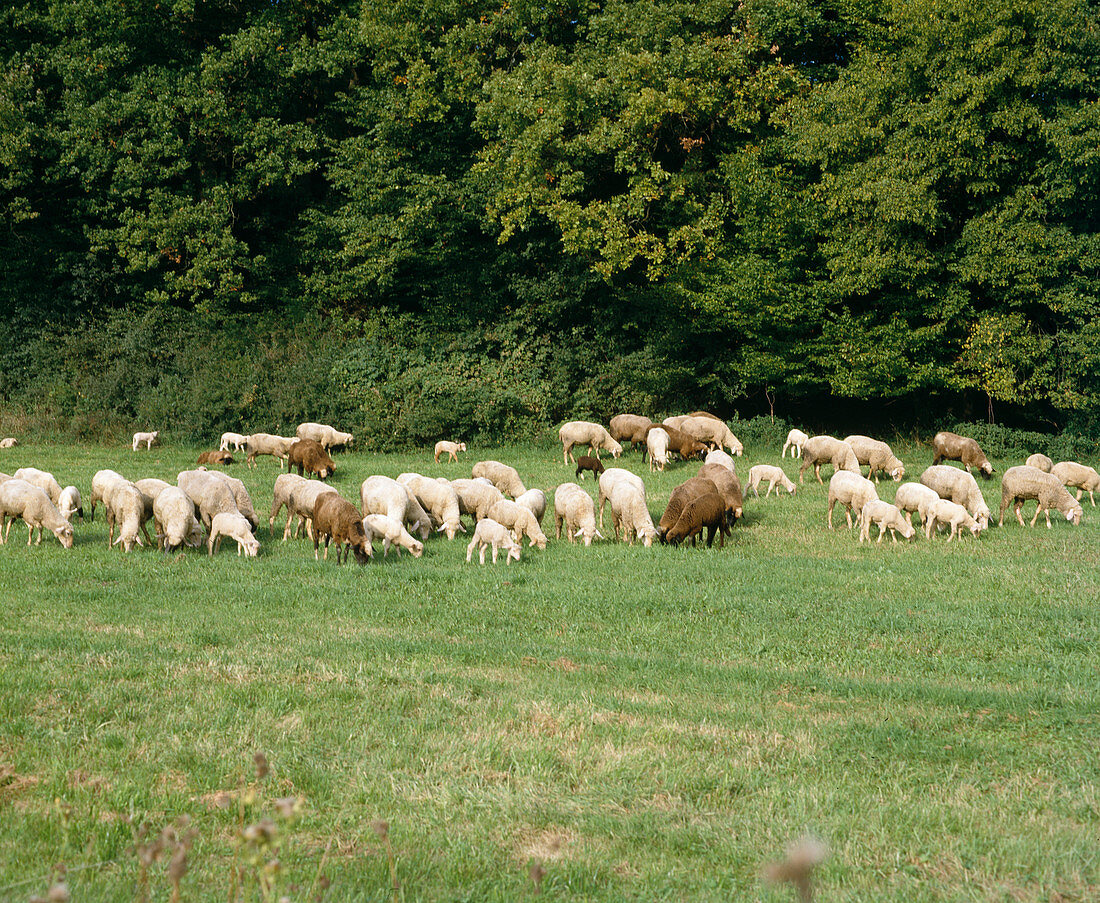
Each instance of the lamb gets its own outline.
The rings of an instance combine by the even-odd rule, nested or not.
[[[242,450],[245,446],[247,440],[247,436],[233,432],[223,432],[220,438],[219,450],[228,451],[232,444],[233,450],[238,451]]]
[[[57,505],[59,511],[63,517],[71,522],[74,515],[79,516],[82,524],[84,521],[84,515],[81,500],[81,496],[79,490],[74,486],[66,486],[61,493]]]
[[[622,530],[622,538],[632,544],[636,538],[641,539],[645,547],[650,547],[657,533],[646,503],[644,492],[640,491],[632,484],[621,482],[613,486],[609,498],[611,506],[612,522],[617,536]]]
[[[12,437],[6,437],[0,440],[0,449],[13,448],[19,444],[18,440]]]
[[[151,449],[151,445],[157,440],[160,431],[153,431],[151,432],[137,432],[133,434],[132,449],[135,453],[139,448],[141,443],[145,443],[146,450]]]
[[[852,446],[860,465],[866,464],[869,468],[867,476],[877,482],[879,472],[886,474],[895,482],[899,482],[905,474],[903,463],[896,457],[887,443],[861,435],[850,435],[843,440]]]
[[[335,468],[335,463],[321,444],[313,439],[299,439],[291,447],[288,454],[287,465],[288,472],[296,466],[299,476],[303,476],[306,470],[312,475],[316,474],[322,481],[333,475]]]
[[[460,518],[460,504],[454,488],[416,473],[403,473],[397,479],[422,506],[437,526],[437,532],[444,532],[449,540],[453,540],[457,532],[466,532]]]
[[[727,453],[720,449],[715,449],[708,452],[704,459],[704,464],[719,464],[725,467],[732,472],[736,474],[736,465],[734,459]]]
[[[645,439],[650,472],[655,470],[663,472],[669,462],[669,448],[670,436],[666,429],[658,427],[647,432]]]
[[[502,524],[512,530],[517,542],[521,542],[524,535],[528,538],[530,546],[544,550],[547,544],[547,540],[532,512],[527,508],[514,501],[502,500],[491,508],[487,519]]]
[[[949,465],[935,465],[926,469],[921,475],[920,482],[936,491],[939,496],[963,505],[971,516],[977,521],[983,530],[988,527],[991,513],[974,477],[965,471]]]
[[[476,521],[488,516],[488,511],[496,502],[504,499],[503,493],[493,485],[478,479],[457,479],[449,482],[457,495],[459,503],[460,513],[472,516]]]
[[[725,505],[727,516],[727,526],[732,527],[743,514],[743,493],[739,478],[733,473],[719,464],[704,464],[698,471],[697,476],[709,480],[714,483]]]
[[[437,464],[441,455],[445,454],[449,456],[449,460],[457,463],[457,453],[466,451],[467,447],[465,442],[457,442],[441,440],[435,443],[434,452],[434,460]]]
[[[895,495],[894,504],[909,517],[911,523],[911,513],[915,512],[919,515],[922,526],[926,523],[927,517],[926,508],[929,503],[938,500],[940,497],[936,490],[919,482],[907,482],[898,487]]]
[[[861,472],[858,460],[852,447],[843,441],[829,436],[819,435],[808,438],[802,447],[802,463],[799,470],[799,484],[803,483],[804,472],[811,466],[819,483],[823,483],[820,473],[821,466],[826,463],[832,463],[835,472],[846,471],[859,475]]]
[[[64,548],[73,548],[73,529],[71,523],[63,517],[44,490],[24,480],[14,478],[0,483],[0,542],[6,542],[10,533],[11,524],[17,517],[22,518],[28,528],[28,545],[30,545],[37,528],[37,544],[41,543],[43,526],[52,532]]]
[[[867,502],[878,499],[878,495],[874,483],[858,474],[845,471],[837,471],[832,477],[829,484],[828,499],[828,527],[833,530],[832,517],[834,507],[839,501],[845,508],[847,527],[852,528],[852,514],[854,509],[857,516]]]
[[[200,454],[197,460],[198,466],[209,465],[218,465],[227,466],[233,464],[234,460],[227,450],[220,450],[206,451]]]
[[[246,462],[250,468],[254,466],[256,457],[260,455],[271,455],[279,459],[281,469],[289,454],[291,448],[298,439],[293,437],[283,437],[266,433],[253,433],[246,437],[244,447],[247,453]]]
[[[512,560],[521,561],[521,547],[513,537],[508,528],[490,518],[484,518],[478,522],[471,540],[467,547],[466,562],[471,562],[475,548],[479,549],[479,558],[480,564],[485,565],[485,548],[491,548],[492,562],[496,563],[498,553],[501,548],[507,550],[506,563],[510,564]]]
[[[237,509],[250,523],[254,532],[258,529],[259,523],[251,498],[243,481],[220,471],[209,471],[210,476],[226,485],[232,493]]]
[[[768,487],[765,498],[769,496],[777,483],[791,495],[796,493],[796,485],[791,481],[780,467],[771,465],[761,464],[750,467],[748,485],[756,497],[759,497],[758,488],[759,484],[764,481],[768,481]]]
[[[676,487],[672,492],[665,510],[657,526],[658,536],[664,543],[666,534],[676,523],[687,504],[695,498],[712,492],[718,493],[717,487],[711,480],[699,476],[695,476]]]
[[[950,432],[942,431],[933,436],[932,447],[934,454],[932,465],[938,465],[945,460],[957,460],[963,463],[965,470],[969,473],[972,467],[977,468],[984,478],[989,478],[995,470],[975,440]]]
[[[603,527],[603,513],[605,504],[609,497],[612,487],[620,482],[626,482],[634,486],[644,493],[645,489],[642,479],[630,471],[622,468],[608,468],[599,477],[598,503],[599,511],[599,527]]]
[[[503,493],[513,499],[517,498],[525,492],[526,488],[520,479],[517,470],[512,467],[493,460],[479,461],[472,469],[472,477],[477,478],[482,477],[488,480]]]
[[[1051,458],[1044,454],[1036,453],[1031,455],[1025,460],[1025,465],[1035,467],[1044,472],[1051,473],[1054,463]]]
[[[354,439],[353,434],[339,431],[328,425],[314,422],[306,422],[298,425],[295,436],[299,439],[308,439],[318,442],[326,451],[335,447],[347,447],[351,445]]]
[[[52,474],[35,468],[26,467],[17,469],[13,475],[13,479],[21,479],[32,484],[45,491],[55,506],[59,504],[62,488]]]
[[[926,538],[931,538],[933,532],[939,526],[950,525],[949,542],[957,535],[960,526],[965,527],[976,537],[982,532],[981,526],[969,513],[963,506],[947,499],[942,498],[928,503],[925,509],[926,518],[925,529]]]
[[[195,546],[201,539],[198,522],[195,517],[195,505],[180,487],[166,485],[155,497],[153,503],[153,515],[157,547],[168,553],[175,551],[185,544]]]
[[[431,522],[429,516],[404,486],[392,478],[380,475],[376,475],[367,478],[360,486],[360,496],[364,514],[384,514],[407,526],[411,532],[417,533],[422,541],[426,541],[431,531]]]
[[[238,545],[238,557],[243,553],[247,557],[257,557],[260,544],[253,534],[251,526],[246,518],[236,512],[220,512],[212,518],[209,538],[207,543],[208,553],[211,557],[219,550],[222,536],[228,536],[236,540]]]
[[[1066,520],[1078,526],[1082,515],[1082,507],[1067,490],[1059,477],[1052,473],[1048,474],[1026,465],[1019,465],[1006,469],[1002,478],[1002,497],[999,524],[1003,525],[1004,511],[1012,502],[1018,522],[1023,526],[1023,521],[1020,512],[1024,500],[1036,499],[1037,509],[1030,525],[1034,526],[1040,513],[1045,513],[1047,528],[1051,528],[1049,510],[1054,507],[1065,516]]]
[[[1077,488],[1076,498],[1079,503],[1084,491],[1088,492],[1092,506],[1095,507],[1094,492],[1100,488],[1100,474],[1093,468],[1076,462],[1064,461],[1054,465],[1051,471],[1064,485]]]
[[[691,539],[693,544],[704,528],[708,530],[707,547],[711,548],[715,531],[720,533],[719,548],[723,548],[725,538],[728,533],[726,517],[726,506],[718,492],[715,490],[697,495],[685,504],[676,521],[664,536],[664,541],[675,546],[687,539]]]
[[[641,445],[645,445],[648,431],[653,425],[650,418],[633,414],[621,414],[613,416],[609,423],[609,433],[613,439],[621,443],[630,442],[633,448],[637,449]]]
[[[422,557],[424,544],[413,537],[404,527],[401,523],[385,515],[371,514],[365,517],[364,521],[374,537],[381,538],[383,547],[384,557],[388,557],[388,552],[392,546],[398,558],[402,548],[408,551],[416,558]]]
[[[596,456],[582,455],[576,459],[577,465],[575,476],[583,480],[585,471],[591,471],[594,477],[597,477],[604,472],[605,468],[601,461]]]
[[[517,504],[530,510],[541,529],[541,524],[547,508],[547,498],[545,493],[540,489],[534,488],[529,490],[515,500]]]
[[[619,458],[622,453],[622,447],[601,424],[585,421],[571,421],[562,425],[558,432],[559,438],[563,445],[563,457],[566,464],[573,460],[572,449],[579,445],[589,445],[592,454],[598,458],[601,447],[610,452],[613,458]]]
[[[860,533],[859,540],[861,544],[865,539],[870,542],[870,530],[872,523],[877,524],[879,528],[879,533],[877,542],[881,543],[885,533],[889,530],[893,542],[897,542],[896,532],[900,532],[905,539],[910,540],[916,535],[908,514],[903,514],[901,510],[895,505],[877,499],[866,502],[863,506],[859,515]]]
[[[295,535],[300,536],[304,525],[307,534],[311,539],[316,537],[313,527],[313,519],[317,503],[322,496],[336,492],[335,488],[320,482],[305,480],[301,483],[294,484],[286,495],[286,504],[288,515],[283,534],[283,541],[287,540],[291,534],[291,524],[294,518],[299,518]]]
[[[316,503],[313,516],[313,538],[316,561],[318,556],[319,541],[324,536],[326,561],[330,541],[335,541],[337,552],[336,559],[338,564],[346,561],[349,550],[354,553],[357,563],[364,566],[373,555],[371,542],[364,525],[363,516],[356,507],[337,493],[323,493]]]
[[[785,457],[788,449],[791,449],[792,458],[796,457],[801,457],[803,447],[809,437],[806,433],[801,430],[794,428],[789,431],[781,453],[781,457]]]
[[[681,431],[700,441],[711,445],[716,448],[728,448],[732,455],[741,456],[743,452],[743,445],[724,422],[710,416],[689,416],[678,425]]]
[[[563,483],[556,488],[554,499],[554,507],[556,536],[560,539],[562,535],[562,526],[565,525],[567,537],[571,543],[577,538],[583,538],[584,546],[590,546],[594,538],[604,539],[597,527],[595,517],[595,507],[592,499],[582,487],[575,483]]]

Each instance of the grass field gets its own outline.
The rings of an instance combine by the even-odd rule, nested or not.
[[[77,527],[76,545],[66,552],[52,537],[29,549],[20,523],[0,551],[0,902],[44,894],[63,863],[73,900],[169,899],[175,881],[183,899],[472,900],[793,900],[793,888],[764,883],[760,870],[803,834],[823,838],[831,853],[817,874],[820,900],[1100,900],[1100,515],[1087,501],[1082,525],[995,528],[979,539],[859,546],[854,532],[825,529],[825,487],[809,483],[793,498],[746,499],[745,518],[724,550],[576,544],[552,540],[511,567],[466,565],[464,540],[430,539],[423,557],[343,566],[313,560],[311,543],[270,541],[265,522],[259,559],[238,558],[229,542],[218,555],[107,551],[104,519]],[[96,469],[169,479],[194,462],[198,449],[27,446],[0,452],[0,470],[39,466],[88,494]],[[434,465],[430,454],[338,456],[334,485],[350,499],[371,473],[467,476],[473,462],[490,456],[516,465],[527,484],[548,488],[574,476],[550,446],[470,449],[458,465]],[[622,462],[645,476],[654,520],[693,464],[651,476],[630,452]],[[253,472],[234,465],[265,521],[278,464],[264,457]],[[172,837],[158,858],[151,840],[167,828],[186,839],[186,874],[171,866]],[[931,461],[928,448],[897,449],[913,476]],[[737,470],[762,461],[779,463],[778,449],[748,449]],[[999,508],[999,479],[982,485],[994,513]],[[271,766],[258,780],[252,758],[260,750]]]

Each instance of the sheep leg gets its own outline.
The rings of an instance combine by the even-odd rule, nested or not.
[[[1015,503],[1014,511],[1020,526],[1024,526],[1024,522],[1021,514],[1022,504],[1022,500],[1016,500]]]
[[[565,442],[563,445],[563,460],[566,465],[571,461],[576,465],[576,461],[573,458],[571,452],[573,446],[573,442]]]
[[[828,513],[828,526],[830,530],[833,529],[832,520],[832,515],[836,500],[832,498],[829,502]]]
[[[935,526],[936,522],[934,516],[929,516],[925,524],[925,531],[926,539],[931,539],[932,532]]]
[[[486,544],[482,543],[479,548],[479,561],[481,565],[485,565]],[[494,553],[495,555],[495,548]]]

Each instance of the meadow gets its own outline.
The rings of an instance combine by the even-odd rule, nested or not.
[[[1021,529],[1011,517],[979,538],[860,545],[854,531],[826,529],[826,488],[808,480],[794,497],[745,498],[745,517],[723,549],[571,544],[554,538],[551,512],[542,523],[551,543],[510,566],[466,564],[464,539],[431,538],[422,558],[377,559],[365,567],[314,560],[311,542],[268,537],[266,518],[278,464],[262,457],[255,469],[229,468],[248,485],[263,522],[259,559],[239,558],[231,541],[218,554],[107,550],[102,507],[67,552],[51,537],[28,549],[22,523],[0,549],[0,900],[27,900],[62,875],[75,900],[523,900],[793,900],[794,888],[764,882],[761,871],[800,836],[819,837],[830,852],[817,874],[818,899],[833,901],[1073,901],[1100,899],[1100,516],[1085,497],[1083,523]],[[574,476],[555,445],[472,448],[455,464],[434,464],[430,452],[338,455],[334,487],[356,501],[360,482],[372,473],[467,476],[474,461],[491,457],[516,465],[527,485],[548,489]],[[199,448],[27,445],[0,452],[0,471],[35,465],[88,493],[96,469],[168,479],[194,464]],[[694,464],[651,475],[635,452],[618,462],[644,476],[654,520]],[[927,446],[895,447],[913,478],[931,461]],[[752,462],[780,463],[778,448],[747,448],[737,467],[743,481]],[[999,474],[982,486],[994,514],[1000,503],[999,472],[1016,461],[993,460]]]

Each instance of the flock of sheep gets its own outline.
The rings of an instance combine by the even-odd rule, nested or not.
[[[474,527],[465,558],[520,560],[523,540],[542,550],[548,545],[541,525],[550,502],[543,490],[525,488],[516,469],[499,461],[479,461],[468,479],[431,478],[417,473],[368,477],[361,485],[357,506],[323,481],[336,470],[331,452],[351,445],[354,436],[320,423],[302,423],[294,436],[224,433],[218,450],[201,455],[197,469],[180,472],[175,485],[159,479],[128,480],[111,469],[98,471],[92,479],[89,518],[102,501],[108,524],[108,547],[119,545],[127,552],[144,541],[168,552],[205,545],[209,555],[217,553],[223,536],[237,541],[238,555],[257,556],[259,519],[243,482],[206,465],[231,462],[231,451],[245,451],[249,467],[262,455],[274,455],[287,470],[274,481],[269,530],[285,508],[284,541],[305,531],[313,540],[315,558],[335,544],[338,564],[352,555],[362,565],[371,559],[375,542],[386,557],[391,548],[420,556],[431,533],[442,533],[450,540],[467,531],[461,517],[473,518]],[[612,418],[608,427],[588,421],[570,421],[559,429],[564,461],[576,463],[578,479],[589,469],[599,479],[596,499],[576,481],[557,485],[552,502],[556,537],[586,544],[601,538],[605,505],[610,508],[613,534],[628,542],[696,543],[705,530],[708,547],[718,533],[720,547],[742,513],[743,495],[733,456],[741,456],[744,448],[727,424],[708,412],[699,411],[658,422],[627,413]],[[975,440],[942,431],[933,438],[933,463],[916,482],[901,482],[906,469],[886,443],[858,434],[839,439],[791,430],[780,456],[800,459],[799,484],[811,467],[819,484],[823,464],[833,466],[827,497],[827,522],[831,530],[835,506],[843,506],[848,527],[858,524],[860,541],[870,540],[871,526],[878,525],[878,542],[887,533],[913,539],[912,513],[918,513],[926,538],[939,528],[949,530],[949,541],[964,529],[976,536],[988,527],[992,516],[971,470],[989,479],[994,469]],[[28,545],[47,528],[66,549],[73,546],[73,518],[84,518],[81,494],[74,486],[62,487],[51,473],[28,467],[0,476],[0,543],[6,543],[14,519],[21,518],[28,527]],[[1026,499],[1038,502],[1031,524],[1054,509],[1074,524],[1081,522],[1081,493],[1100,488],[1098,471],[1075,462],[1057,463],[1038,453],[1003,473],[999,524],[1010,504],[1022,526],[1021,506]],[[643,478],[624,468],[604,466],[598,455],[602,449],[619,459],[627,442],[644,454],[651,470],[664,470],[674,459],[703,460],[699,470],[675,488],[658,524],[651,519]],[[759,498],[759,485],[767,482],[766,499],[777,485],[793,495],[797,488],[781,467],[761,463],[749,468],[747,488]],[[455,462],[466,444],[441,440],[433,450],[436,463],[443,454]],[[879,474],[899,483],[892,502],[878,498]],[[151,448],[158,433],[135,433],[132,449]],[[573,450],[586,448],[590,453],[574,459]],[[15,439],[3,439],[0,448],[14,447]],[[1065,487],[1078,489],[1076,500]],[[962,468],[940,462],[959,461]]]

